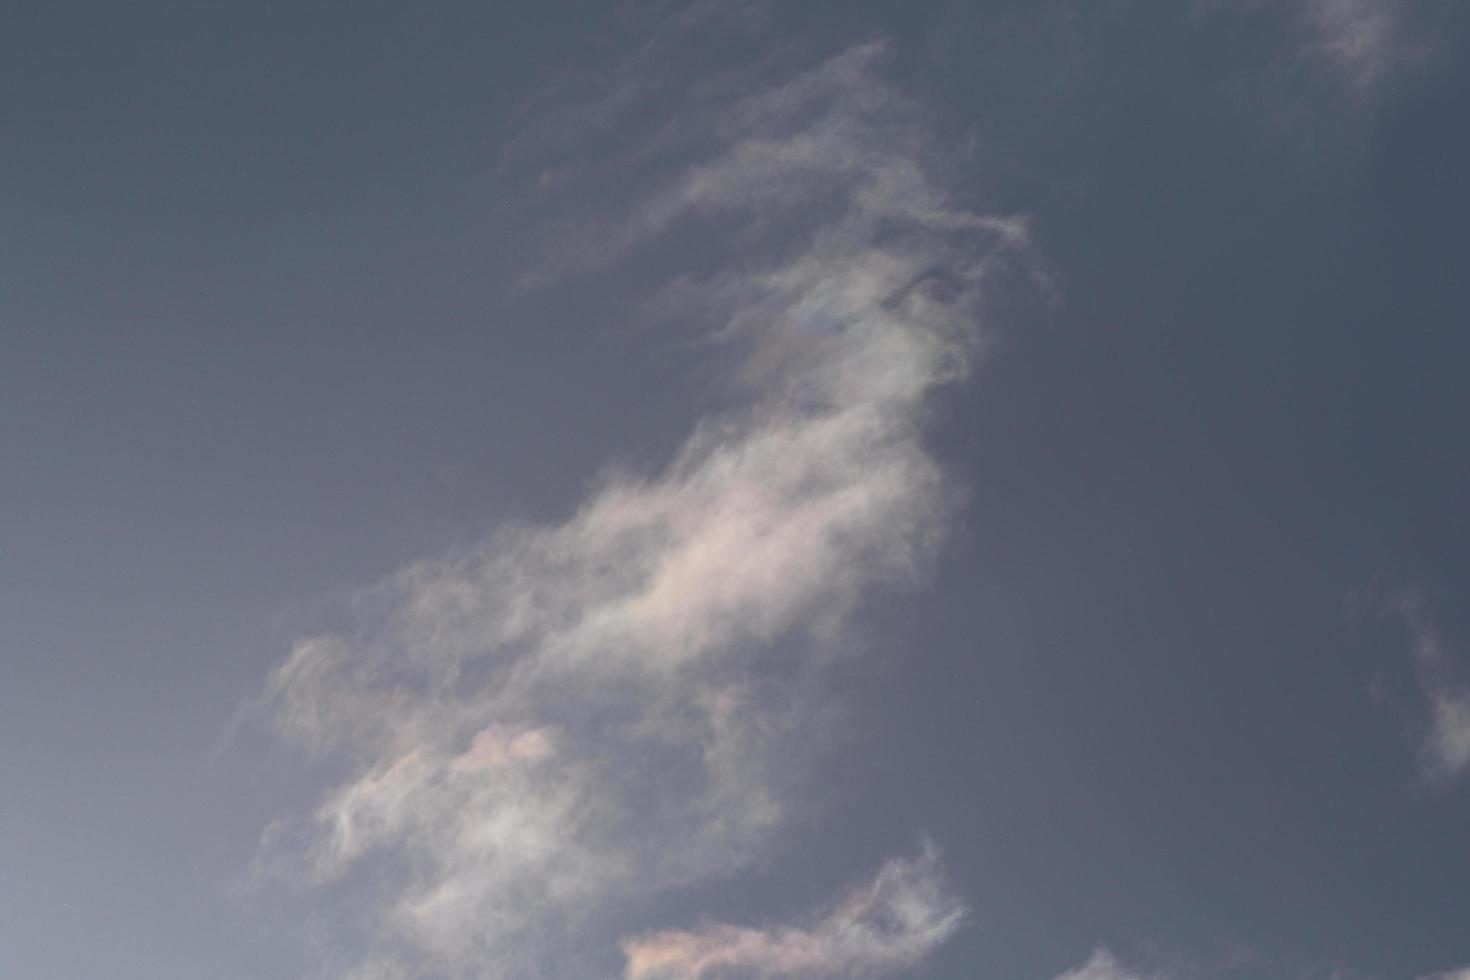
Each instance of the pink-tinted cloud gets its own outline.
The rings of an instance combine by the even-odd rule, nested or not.
[[[714,980],[721,977],[798,978],[864,978],[884,976],[912,968],[960,927],[966,913],[939,881],[934,852],[926,848],[917,859],[896,859],[886,864],[872,881],[851,893],[832,909],[804,924],[757,929],[725,925],[651,934],[625,943],[625,980]]]

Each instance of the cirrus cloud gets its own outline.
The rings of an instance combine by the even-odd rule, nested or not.
[[[263,701],[277,731],[312,757],[346,770],[309,813],[281,819],[267,832],[260,865],[317,886],[354,890],[369,909],[352,977],[507,977],[590,974],[617,943],[608,916],[672,889],[742,870],[774,847],[795,800],[826,677],[871,589],[917,583],[946,532],[957,493],[923,442],[922,423],[931,394],[972,371],[988,285],[998,270],[1030,264],[1025,223],[966,210],[925,163],[933,142],[920,110],[884,79],[885,44],[856,47],[767,89],[699,107],[684,160],[619,215],[589,215],[581,240],[547,254],[548,276],[612,264],[644,243],[691,225],[728,248],[718,272],[673,271],[653,306],[694,325],[733,355],[744,404],[698,422],[669,464],[653,474],[608,473],[564,522],[503,530],[450,556],[418,562],[357,597],[354,628],[302,639],[269,679]],[[810,927],[764,932],[651,933],[627,946],[630,976],[697,976],[735,965],[761,970],[890,972],[911,965],[958,927],[960,908],[939,889],[931,850],[916,860],[889,863],[872,884]]]
[[[1422,775],[1431,785],[1453,782],[1470,770],[1470,683],[1466,682],[1463,670],[1451,654],[1448,644],[1423,596],[1415,590],[1404,590],[1389,598],[1386,610],[1400,620],[1408,634],[1414,674],[1423,711],[1421,719],[1416,726],[1417,751]]]
[[[697,930],[656,933],[625,942],[625,980],[710,980],[721,977],[860,978],[890,974],[911,968],[960,928],[965,912],[938,879],[936,852],[927,844],[916,858],[889,860],[871,882],[853,891],[829,911],[806,924],[757,929],[715,924]]]

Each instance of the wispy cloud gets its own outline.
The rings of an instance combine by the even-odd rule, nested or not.
[[[1441,972],[1429,975],[1420,980],[1470,980],[1470,966]]]
[[[1281,40],[1269,46],[1270,57],[1254,72],[1247,68],[1242,78],[1258,75],[1245,89],[1264,86],[1268,101],[1267,116],[1292,131],[1309,130],[1309,142],[1317,142],[1335,131],[1339,138],[1358,131],[1357,123],[1372,117],[1383,96],[1434,58],[1440,46],[1435,27],[1445,7],[1443,0],[1196,0],[1196,12],[1245,15],[1271,25]]]
[[[1120,962],[1108,949],[1098,947],[1085,962],[1059,975],[1055,980],[1147,980],[1154,975],[1141,972]]]
[[[1361,98],[1371,95],[1389,78],[1422,62],[1434,50],[1431,41],[1414,30],[1412,23],[1413,0],[1299,0],[1297,18],[1304,34],[1301,46],[1301,55],[1335,73],[1353,96]]]
[[[1470,688],[1461,669],[1449,652],[1444,638],[1424,598],[1416,591],[1406,590],[1389,599],[1388,608],[1404,624],[1409,638],[1415,674],[1426,717],[1419,728],[1418,755],[1423,776],[1433,784],[1455,780],[1470,770]]]
[[[739,870],[770,849],[789,812],[825,675],[868,589],[916,583],[942,539],[956,495],[920,436],[928,396],[971,371],[989,277],[1027,252],[1025,224],[960,208],[924,161],[933,148],[920,111],[883,79],[884,45],[857,47],[765,90],[702,105],[689,145],[703,146],[618,217],[587,221],[599,265],[682,226],[729,245],[718,273],[674,272],[657,305],[720,340],[746,395],[744,405],[700,422],[669,464],[656,474],[608,473],[569,519],[549,526],[509,528],[450,557],[416,563],[358,598],[355,629],[302,639],[270,678],[264,700],[279,734],[347,773],[308,815],[280,820],[266,835],[260,866],[352,892],[372,909],[356,978],[577,976],[618,948],[608,915],[670,888]],[[755,970],[828,956],[874,974],[910,964],[955,929],[959,911],[936,885],[933,854],[887,865],[874,883],[804,930],[657,934],[629,945],[629,976],[656,977],[655,948],[694,950],[675,976],[695,976],[721,956],[745,956]],[[560,267],[586,267],[590,253]]]
[[[1282,971],[1247,947],[1230,947],[1205,957],[1192,953],[1177,953],[1149,944],[1140,959],[1122,959],[1104,946],[1097,947],[1084,962],[1060,974],[1054,980],[1214,980],[1225,977],[1280,975]],[[1335,971],[1331,976],[1340,977]]]
[[[834,908],[802,925],[755,929],[724,925],[706,926],[696,930],[655,933],[624,943],[626,980],[699,980],[730,976],[758,978],[862,978],[890,974],[913,967],[959,928],[965,912],[939,881],[934,850],[927,846],[916,859],[893,859],[882,868],[873,881],[852,892]]]

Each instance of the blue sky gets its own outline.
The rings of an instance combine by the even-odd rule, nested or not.
[[[0,196],[0,976],[41,980],[308,977],[314,980],[860,978],[1447,980],[1470,968],[1470,850],[1465,847],[1470,752],[1467,311],[1466,11],[1450,0],[731,3],[16,5],[0,40]]]

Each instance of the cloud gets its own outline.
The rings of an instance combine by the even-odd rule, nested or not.
[[[1086,962],[1059,975],[1055,980],[1149,980],[1150,974],[1141,973],[1119,962],[1109,950],[1100,947],[1093,952]]]
[[[1432,44],[1413,29],[1410,15],[1414,6],[1412,0],[1299,0],[1298,21],[1305,35],[1301,48],[1302,56],[1333,71],[1356,98],[1368,97],[1393,76],[1418,65],[1432,53]]]
[[[1203,958],[1195,953],[1172,951],[1151,943],[1144,946],[1137,959],[1123,961],[1105,946],[1097,946],[1085,961],[1058,975],[1054,980],[1212,980],[1218,978],[1249,976],[1274,976],[1282,973],[1281,968],[1248,947],[1231,945]],[[1332,977],[1341,977],[1341,972],[1333,971]]]
[[[625,980],[705,980],[718,977],[861,978],[891,974],[911,968],[959,929],[965,911],[939,882],[934,849],[926,847],[917,858],[889,860],[871,882],[851,893],[833,908],[805,925],[754,929],[718,924],[691,931],[660,932],[625,942]]]
[[[1440,60],[1452,11],[1452,0],[1197,0],[1194,10],[1230,24],[1219,36],[1235,53],[1219,92],[1260,128],[1271,146],[1319,173],[1356,164],[1371,144],[1379,121],[1396,97]]]
[[[445,557],[417,562],[357,597],[353,627],[300,640],[268,680],[262,701],[277,732],[338,778],[310,812],[271,825],[259,867],[342,895],[368,910],[354,977],[518,977],[590,974],[616,948],[612,909],[621,921],[651,895],[746,868],[773,847],[799,792],[823,701],[823,680],[849,647],[859,602],[872,588],[916,585],[942,541],[958,496],[921,438],[929,397],[972,371],[988,282],[1001,270],[1030,264],[1025,223],[978,214],[956,204],[932,165],[936,152],[921,111],[883,79],[884,45],[859,46],[756,93],[705,99],[685,117],[672,163],[619,214],[587,213],[579,234],[547,252],[548,276],[610,266],[647,244],[689,227],[726,250],[715,271],[673,270],[650,309],[692,325],[731,361],[742,404],[699,422],[669,463],[656,473],[608,472],[567,520],[543,526],[510,527]],[[954,930],[959,910],[934,884],[933,854],[888,864],[874,883],[809,928],[768,935],[728,930],[688,941],[747,943],[752,957],[847,956],[861,970],[911,962]],[[651,938],[631,947],[630,961],[648,963]]]
[[[1470,966],[1436,973],[1420,979],[1422,980],[1470,980]]]
[[[1422,596],[1414,590],[1407,590],[1391,598],[1387,608],[1404,624],[1409,636],[1415,676],[1426,714],[1419,735],[1418,753],[1422,774],[1431,783],[1454,781],[1470,769],[1470,688],[1447,649],[1446,642]]]

